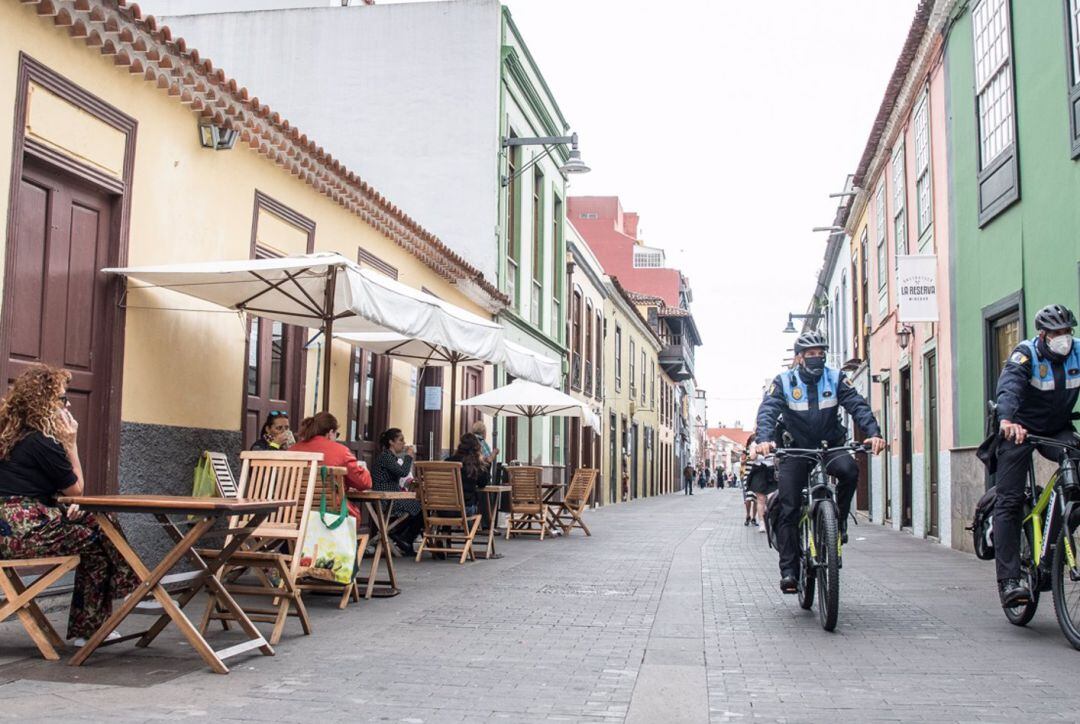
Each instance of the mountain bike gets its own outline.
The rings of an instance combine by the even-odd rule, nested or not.
[[[798,577],[798,603],[806,611],[812,609],[816,590],[819,616],[823,630],[833,631],[837,624],[839,608],[839,571],[842,566],[842,545],[840,536],[839,510],[835,500],[835,483],[825,470],[825,455],[844,450],[854,453],[865,453],[869,451],[863,444],[856,443],[834,448],[823,447],[817,449],[783,448],[776,451],[777,458],[792,457],[813,461],[815,464],[802,491],[803,502],[799,520],[800,567]]]
[[[1036,612],[1041,592],[1052,592],[1056,617],[1063,633],[1072,646],[1080,651],[1080,568],[1077,561],[1078,545],[1080,541],[1080,479],[1075,461],[1066,453],[1045,487],[1040,489],[1035,482],[1034,465],[1029,471],[1025,492],[1025,503],[1020,546],[1021,574],[1028,584],[1031,595],[1027,603],[1003,609],[1008,620],[1015,625],[1023,626],[1030,622]],[[1051,438],[1029,435],[1025,438],[1032,444],[1059,448],[1080,457],[1080,447]]]

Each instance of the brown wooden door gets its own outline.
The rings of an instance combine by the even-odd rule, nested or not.
[[[262,318],[253,318],[249,322],[245,388],[244,445],[248,448],[258,437],[263,422],[271,411],[283,411],[289,414],[291,429],[298,431],[303,415],[302,405],[303,329]]]
[[[4,376],[8,384],[31,365],[41,363],[67,369],[72,375],[68,390],[72,412],[79,422],[78,444],[89,494],[107,491],[109,402],[112,345],[116,332],[111,319],[108,280],[99,270],[109,265],[118,242],[113,223],[113,197],[65,174],[27,160],[19,184],[14,235],[7,260],[3,327],[7,332],[3,345]]]
[[[900,473],[901,477],[901,527],[912,527],[913,463],[912,401],[911,376],[911,368],[905,368],[901,373],[901,419],[900,423],[901,449]]]
[[[465,367],[463,375],[463,390],[457,399],[468,399],[483,393],[483,367]],[[478,408],[472,407],[462,407],[457,409],[460,422],[460,435],[470,432],[474,423],[482,420],[482,414]]]
[[[442,398],[441,391],[444,376],[442,367],[429,367],[420,369],[418,376],[416,438],[413,442],[415,446],[418,460],[432,460],[441,459],[442,444]],[[426,389],[430,387],[440,388],[440,410],[425,410]]]
[[[379,447],[379,437],[388,426],[391,362],[387,357],[356,348],[351,357],[348,421],[341,437],[358,458],[372,464]]]
[[[939,537],[939,496],[938,463],[939,450],[937,381],[937,361],[935,352],[926,356],[927,434],[926,449],[927,470],[929,493],[929,521],[928,536]]]

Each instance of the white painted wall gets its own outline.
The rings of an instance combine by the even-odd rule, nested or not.
[[[277,10],[161,18],[181,37],[315,141],[484,273],[489,281],[496,283],[498,206],[500,54],[501,10],[497,0],[463,0],[447,2]],[[203,12],[211,5],[218,9],[304,5],[305,1],[205,0],[151,0],[145,7],[150,12]],[[329,4],[309,0],[308,6]]]

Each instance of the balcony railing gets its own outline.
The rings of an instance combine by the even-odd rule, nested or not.
[[[572,356],[571,363],[571,388],[580,391],[581,389],[581,379],[582,375],[581,364],[581,359],[579,354],[575,352]]]
[[[586,361],[584,368],[584,393],[587,395],[591,395],[593,390],[593,366],[590,361]]]

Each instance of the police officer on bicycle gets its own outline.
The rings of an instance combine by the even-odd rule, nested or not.
[[[1023,605],[1030,601],[1031,593],[1026,582],[1021,580],[1019,549],[1027,472],[1031,463],[1033,446],[1024,442],[1029,433],[1073,444],[1077,442],[1070,417],[1080,395],[1080,346],[1074,343],[1072,332],[1077,323],[1074,313],[1062,305],[1054,304],[1042,308],[1035,317],[1036,337],[1020,342],[1005,363],[997,383],[996,400],[1000,437],[997,446],[996,500],[993,518],[993,535],[999,593],[1003,607]],[[1056,462],[1066,453],[1062,447],[1036,446],[1041,455]]]
[[[784,425],[794,447],[817,448],[824,442],[830,447],[841,447],[846,441],[846,431],[839,418],[840,407],[847,410],[867,436],[866,442],[876,455],[886,447],[877,422],[867,402],[857,391],[843,372],[826,366],[827,339],[822,333],[812,331],[801,334],[794,345],[796,367],[777,375],[765,396],[757,414],[758,452],[764,455],[776,448],[775,441],[777,420],[783,415]],[[797,592],[797,572],[800,556],[797,528],[803,492],[814,463],[803,458],[787,457],[778,466],[778,488],[781,507],[777,533],[782,593]],[[838,479],[837,493],[842,541],[847,542],[847,521],[858,478],[858,468],[846,449],[825,456],[826,472]]]

